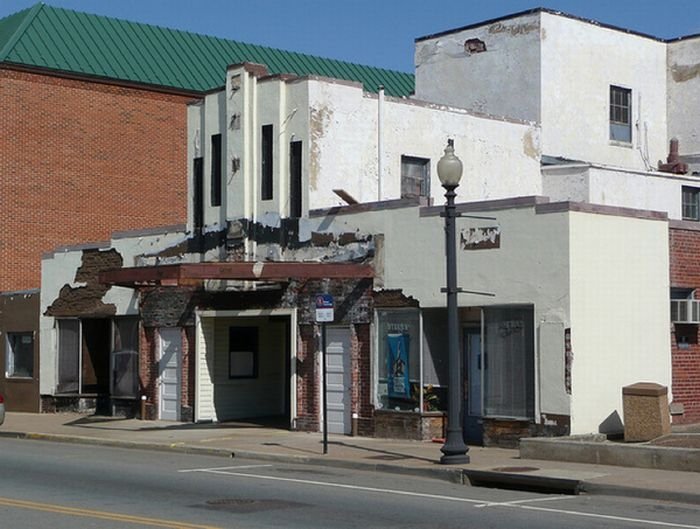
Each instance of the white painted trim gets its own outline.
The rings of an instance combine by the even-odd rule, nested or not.
[[[199,388],[201,369],[199,358],[200,351],[198,349],[202,331],[201,320],[205,318],[224,318],[228,317],[243,318],[249,318],[265,316],[289,316],[290,322],[289,336],[290,348],[290,375],[289,415],[290,419],[289,428],[294,429],[298,417],[297,412],[297,394],[298,376],[296,368],[296,364],[298,349],[298,312],[296,308],[287,309],[255,309],[233,310],[195,310],[195,403],[195,422],[209,419],[200,417],[200,386]]]
[[[202,331],[200,313],[195,310],[195,331],[193,351],[190,351],[190,357],[194,356],[194,367],[195,371],[194,390],[194,394],[195,398],[193,403],[194,409],[194,422],[196,423],[202,420],[200,412],[200,381],[201,369],[199,356],[200,352],[199,347],[199,341]]]

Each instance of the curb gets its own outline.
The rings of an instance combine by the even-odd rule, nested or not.
[[[460,468],[414,468],[384,463],[371,463],[319,457],[267,453],[247,450],[233,451],[228,449],[187,445],[183,443],[153,443],[56,434],[27,432],[11,432],[1,431],[0,438],[61,442],[75,444],[105,446],[128,449],[136,449],[233,458],[245,458],[293,464],[309,464],[339,468],[380,472],[435,479],[468,486],[480,486],[521,490],[570,494],[608,495],[684,503],[700,505],[700,494],[594,483],[589,481],[541,476],[533,476],[485,470],[475,470]]]
[[[575,479],[560,478],[536,475],[519,474],[503,472],[479,470],[464,470],[464,473],[468,478],[472,486],[479,486],[520,490],[524,490],[549,493],[577,495],[582,491],[582,481]]]
[[[206,455],[231,458],[248,458],[257,460],[295,464],[309,464],[339,468],[383,472],[436,479],[464,485],[469,485],[462,468],[446,468],[426,469],[406,467],[384,463],[370,463],[340,459],[281,454],[275,454],[245,450],[232,451],[228,449],[207,447],[200,447],[178,443],[153,443],[56,434],[25,432],[0,432],[0,438],[5,438],[59,442],[89,445],[106,446],[118,448],[160,451],[170,451],[200,455]]]

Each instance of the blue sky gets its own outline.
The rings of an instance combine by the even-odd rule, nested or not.
[[[46,4],[87,12],[164,26],[381,67],[411,72],[413,68],[413,46],[415,38],[519,11],[541,6],[664,38],[700,33],[700,0],[400,0],[45,0]],[[0,0],[0,18],[33,5],[36,0]]]

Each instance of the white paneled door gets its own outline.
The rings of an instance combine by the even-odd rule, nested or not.
[[[351,336],[349,328],[333,327],[328,327],[326,336],[327,386],[327,392],[328,432],[334,434],[351,434],[351,389],[350,366]]]
[[[180,398],[180,383],[182,340],[180,328],[161,328],[159,332],[160,338],[160,352],[158,368],[159,376],[158,380],[159,388],[159,418],[163,420],[179,420]]]

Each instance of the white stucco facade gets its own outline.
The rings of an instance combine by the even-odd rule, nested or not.
[[[667,72],[669,138],[675,137],[679,140],[681,152],[686,156],[686,161],[691,164],[693,170],[700,171],[700,124],[696,118],[700,109],[700,35],[669,42],[667,55],[668,59]]]
[[[595,432],[609,433],[618,430],[623,418],[622,401],[622,387],[638,382],[652,382],[671,387],[671,361],[668,316],[669,283],[668,278],[668,227],[665,221],[575,213],[570,215],[571,335],[573,356],[571,417],[573,434]]]
[[[541,148],[542,154],[642,170],[650,169],[668,153],[667,100],[667,43],[651,37],[639,35],[546,10],[535,10],[529,12],[419,39],[416,44],[416,97],[498,115],[534,120],[542,125]],[[611,85],[631,91],[631,142],[610,141],[610,89]],[[479,41],[484,47],[470,53],[470,42]],[[690,60],[685,52],[683,60]]]
[[[476,307],[528,305],[534,307],[535,350],[535,421],[546,421],[549,414],[570,416],[572,434],[611,432],[622,427],[622,386],[645,380],[670,386],[670,343],[668,329],[668,224],[663,215],[594,207],[583,204],[550,203],[545,199],[532,198],[517,204],[511,202],[462,205],[465,214],[493,216],[497,221],[458,219],[459,233],[465,234],[470,227],[497,225],[500,231],[500,248],[458,251],[458,285],[465,289],[494,293],[494,297],[460,294],[459,307]],[[404,295],[419,301],[421,308],[444,307],[444,271],[441,265],[444,246],[442,231],[443,220],[428,208],[404,208],[395,210],[381,210],[310,220],[336,230],[358,229],[364,233],[382,232],[383,240],[379,258],[384,265],[378,273],[385,289],[400,289]],[[565,389],[565,356],[563,330],[570,329],[573,357],[571,394]],[[421,252],[415,252],[416,241],[420,241]],[[617,423],[611,423],[608,417],[617,415]]]
[[[682,220],[682,191],[683,187],[700,188],[700,182],[696,176],[633,170],[618,167],[589,164],[565,164],[561,165],[542,166],[542,181],[543,193],[554,201],[570,201],[663,212],[671,219]]]
[[[430,186],[429,199],[440,202],[443,192],[437,177],[436,165],[448,138],[453,138],[470,180],[469,185],[460,186],[458,200],[496,199],[522,195],[541,194],[539,128],[531,123],[478,115],[456,108],[386,97],[365,93],[359,84],[320,78],[291,79],[279,77],[259,77],[249,66],[229,68],[227,90],[208,95],[203,102],[189,108],[189,154],[194,158],[201,156],[208,160],[211,135],[222,134],[224,147],[224,196],[220,207],[211,207],[211,163],[204,162],[204,230],[219,229],[225,221],[244,217],[256,221],[271,213],[285,218],[290,212],[290,143],[300,141],[302,145],[302,211],[346,204],[333,190],[343,190],[360,203],[401,198],[401,158],[407,156],[429,160]],[[273,132],[273,172],[272,199],[261,199],[261,128],[271,124]],[[195,190],[190,188],[190,204]],[[231,89],[232,79],[237,88]]]

